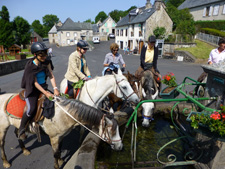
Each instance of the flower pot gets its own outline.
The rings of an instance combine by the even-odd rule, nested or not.
[[[160,96],[164,99],[172,99],[176,98],[179,94],[179,92],[175,89],[178,87],[168,87],[164,88],[160,93]]]

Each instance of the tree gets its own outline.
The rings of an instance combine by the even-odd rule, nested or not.
[[[49,31],[50,31],[50,29],[55,25],[53,24],[57,24],[59,22],[59,18],[55,15],[49,14],[51,15],[47,14],[49,15],[45,15],[42,19],[43,19],[43,23],[45,32],[45,36],[47,36]]]
[[[177,7],[181,5],[185,0],[164,0],[164,1],[166,5],[170,4],[177,8]]]
[[[30,26],[28,22],[23,18],[19,16],[18,16],[14,19],[13,23],[13,27],[15,32],[15,39],[17,44],[20,45],[21,45],[21,44],[25,46],[25,45],[29,43],[30,39],[30,34],[31,36],[30,30]]]
[[[125,17],[130,11],[131,10],[137,8],[136,6],[133,6],[131,7],[127,10],[126,11],[116,10],[111,11],[109,14],[115,22],[118,22],[120,19],[121,18]]]
[[[83,21],[89,23],[94,24],[94,21],[91,21],[91,19],[87,19],[86,21]]]
[[[5,21],[9,22],[9,18],[10,18],[8,10],[6,6],[2,6],[2,11],[0,11],[0,15],[1,19],[3,19]]]
[[[100,11],[102,12],[99,12],[97,16],[95,18],[95,23],[96,23],[100,20],[102,23],[107,17],[107,16],[105,12],[104,11]]]
[[[0,26],[1,24],[0,29],[0,45],[2,45],[6,48],[8,48],[15,43],[15,41],[13,35],[13,26],[11,22],[9,22],[9,17],[10,19],[8,9],[4,6],[2,6],[2,11],[0,11]]]
[[[158,27],[153,30],[153,34],[155,35],[157,39],[161,39],[165,38],[166,29],[163,27]]]
[[[39,20],[34,20],[36,21],[33,21],[32,25],[31,25],[34,31],[42,37],[44,37],[45,33],[43,25],[41,24]]]

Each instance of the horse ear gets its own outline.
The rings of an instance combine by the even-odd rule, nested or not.
[[[106,124],[109,125],[113,125],[113,123],[109,118],[105,117]]]
[[[123,75],[122,71],[120,70],[122,69],[118,69],[118,75]]]

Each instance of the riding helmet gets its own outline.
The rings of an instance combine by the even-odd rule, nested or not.
[[[79,47],[83,49],[88,49],[88,45],[89,46],[87,42],[83,40],[81,40],[77,43],[77,47]]]
[[[36,42],[32,44],[31,49],[31,53],[33,54],[39,51],[44,51],[49,49],[47,47],[44,43],[40,42]]]
[[[148,42],[153,43],[157,42],[156,41],[156,37],[152,35],[151,35],[148,40]]]

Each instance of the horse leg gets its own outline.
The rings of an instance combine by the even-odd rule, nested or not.
[[[53,150],[55,162],[54,160],[54,167],[55,169],[59,169],[59,166],[63,164],[64,161],[60,158],[61,154],[61,152],[59,150],[59,137],[57,137],[51,138],[50,136],[51,145]]]
[[[7,161],[7,157],[6,156],[4,147],[5,143],[5,139],[6,133],[9,127],[6,127],[8,128],[2,129],[0,131],[0,144],[1,152],[1,156],[3,163],[3,167],[6,168],[12,167],[11,166],[11,164]]]
[[[31,154],[32,153],[28,150],[26,148],[23,141],[20,139],[18,139],[19,145],[22,150],[24,155],[27,156]],[[17,138],[18,138],[18,130],[19,129],[15,128],[14,132]]]

